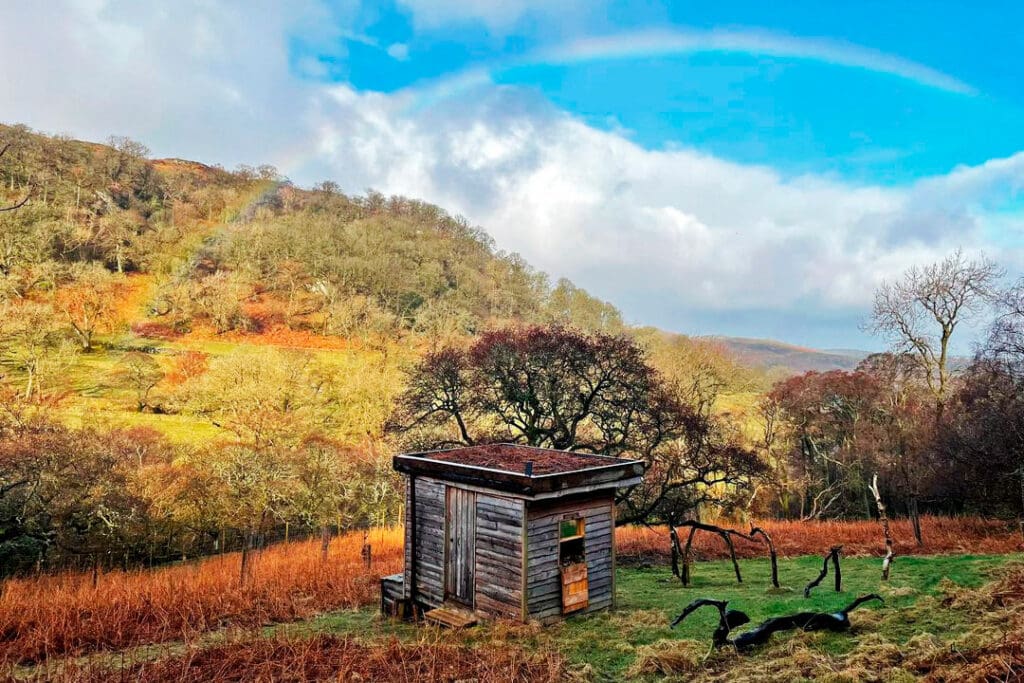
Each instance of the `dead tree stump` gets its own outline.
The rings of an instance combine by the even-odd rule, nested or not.
[[[804,592],[804,597],[809,598],[812,589],[819,585],[828,574],[828,565],[831,560],[834,570],[834,586],[835,592],[841,592],[842,578],[839,557],[842,550],[843,546],[839,545],[837,546],[832,546],[829,551],[824,557],[822,569],[818,576],[805,587]]]
[[[878,485],[878,476],[877,473],[873,476],[872,484],[868,487],[874,497],[877,506],[885,540],[886,554],[883,559],[882,572],[882,581],[888,581],[890,572],[891,564],[894,558],[893,542],[888,518],[885,506],[882,499]]]
[[[753,542],[755,534],[763,536],[769,547],[772,570],[772,582],[775,587],[779,586],[778,581],[777,558],[773,542],[767,533],[757,527],[748,534],[692,520],[688,520],[680,523],[677,527],[689,527],[690,530],[683,548],[679,549],[679,538],[676,526],[670,525],[669,531],[672,548],[672,560],[673,574],[679,577],[684,586],[688,586],[690,582],[690,557],[693,539],[698,530],[715,534],[722,538],[728,549],[738,584],[743,582],[732,538],[737,537]]]
[[[772,539],[769,534],[759,527],[752,527],[748,537],[753,538],[758,535],[762,536],[765,540],[769,548],[771,568],[771,580],[774,588],[780,588],[778,576],[777,553]]]

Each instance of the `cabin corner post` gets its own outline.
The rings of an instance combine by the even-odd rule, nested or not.
[[[616,606],[616,583],[617,553],[616,528],[616,504],[614,494],[611,499],[610,508],[611,533],[611,609],[614,610]]]
[[[521,533],[521,614],[523,623],[527,623],[529,618],[528,605],[528,510],[527,502],[523,499],[521,509],[522,526]]]
[[[408,476],[409,488],[409,509],[406,513],[406,523],[411,526],[408,534],[409,542],[409,574],[410,580],[409,591],[409,599],[414,605],[416,600],[417,586],[416,567],[417,559],[417,534],[416,523],[417,519],[416,506],[416,496],[415,475],[410,473]]]

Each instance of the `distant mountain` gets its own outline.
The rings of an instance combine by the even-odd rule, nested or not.
[[[869,355],[868,351],[843,349],[839,350],[820,350],[803,347],[772,340],[714,336],[710,338],[725,347],[743,364],[766,369],[781,369],[796,373],[810,371],[853,370],[861,360]]]

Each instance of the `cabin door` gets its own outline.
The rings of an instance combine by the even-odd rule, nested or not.
[[[476,519],[476,496],[475,492],[449,486],[447,488],[445,594],[446,600],[453,600],[469,607],[473,608],[474,586]]]

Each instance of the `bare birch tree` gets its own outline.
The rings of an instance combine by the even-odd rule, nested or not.
[[[996,295],[998,282],[1004,273],[995,263],[983,256],[971,260],[959,250],[937,263],[922,267],[912,267],[897,281],[884,283],[876,292],[868,329],[889,339],[895,352],[912,354],[920,365],[928,387],[936,401],[936,414],[940,415],[947,397],[951,374],[949,360],[950,342],[956,329],[960,324],[977,316]]]

